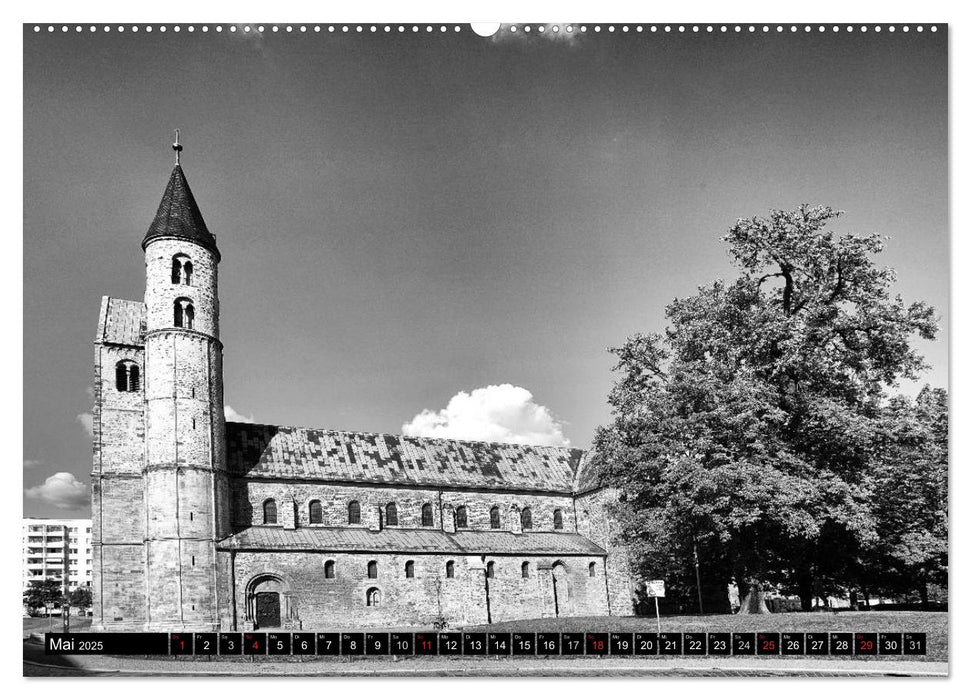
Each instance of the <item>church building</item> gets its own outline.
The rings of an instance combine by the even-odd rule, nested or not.
[[[176,161],[157,212],[142,241],[147,276],[143,302],[103,297],[95,340],[94,431],[92,483],[94,630],[126,631],[378,628],[437,625],[451,627],[541,617],[632,614],[632,585],[624,549],[614,541],[607,507],[612,498],[579,449],[412,437],[225,421],[218,279],[221,252],[189,188],[175,144]]]

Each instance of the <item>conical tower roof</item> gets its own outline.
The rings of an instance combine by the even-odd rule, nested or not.
[[[189,187],[186,177],[180,165],[176,164],[169,179],[156,215],[143,240],[143,249],[154,239],[166,237],[173,237],[188,240],[212,250],[218,261],[220,257],[215,238],[208,229],[198,206]]]

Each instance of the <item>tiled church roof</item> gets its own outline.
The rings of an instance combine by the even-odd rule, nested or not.
[[[146,315],[145,303],[104,296],[102,300],[97,334],[94,342],[103,343],[110,343],[140,347],[144,345],[143,334]]]
[[[596,452],[589,451],[584,454],[575,476],[573,488],[574,493],[581,494],[598,489],[606,485],[605,478],[602,467],[596,457]]]
[[[257,549],[288,550],[308,550],[334,552],[380,552],[452,553],[463,555],[489,554],[570,555],[586,555],[603,556],[605,551],[581,535],[574,533],[532,532],[525,534],[515,534],[503,531],[459,531],[453,534],[431,529],[408,529],[386,528],[376,532],[362,527],[355,528],[347,527],[338,528],[304,527],[288,530],[279,527],[253,526],[222,540],[219,547],[238,550]]]
[[[227,469],[235,475],[275,479],[313,479],[351,482],[408,484],[547,491],[571,493],[575,474],[583,452],[579,449],[465,441],[238,423],[226,423]]]
[[[175,237],[190,240],[206,247],[213,252],[218,260],[220,256],[214,236],[209,232],[199,208],[190,189],[185,176],[180,165],[176,165],[169,179],[156,215],[143,241],[143,249],[154,239],[161,237]]]

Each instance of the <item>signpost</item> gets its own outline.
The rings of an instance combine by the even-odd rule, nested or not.
[[[658,634],[660,634],[661,630],[659,613],[658,598],[665,596],[665,584],[664,580],[652,580],[646,582],[646,590],[648,597],[654,597],[657,622]]]

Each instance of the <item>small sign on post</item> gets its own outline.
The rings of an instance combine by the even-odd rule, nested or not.
[[[664,580],[652,580],[646,582],[647,595],[654,598],[665,597],[665,584]]]
[[[661,631],[659,612],[658,598],[665,597],[665,584],[664,580],[651,580],[646,582],[646,591],[648,596],[654,598],[658,632],[659,635]]]

